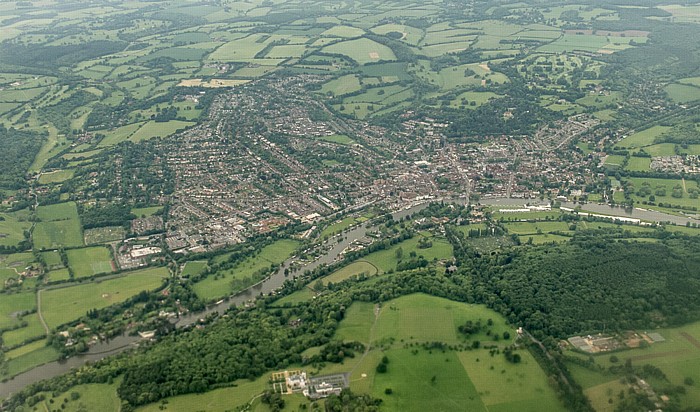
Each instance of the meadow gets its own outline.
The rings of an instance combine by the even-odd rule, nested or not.
[[[432,247],[422,249],[418,247],[419,239],[425,235],[421,234],[404,241],[385,250],[375,252],[364,257],[364,260],[373,265],[378,269],[379,273],[395,270],[400,261],[411,259],[411,253],[414,252],[418,258],[421,256],[430,261],[435,260],[449,259],[453,256],[452,245],[444,239],[427,236],[429,240],[432,241]],[[397,257],[397,251],[400,247],[403,251],[401,259]]]
[[[286,239],[281,239],[265,247],[256,255],[246,259],[230,269],[222,270],[208,276],[204,279],[196,283],[192,287],[198,297],[206,301],[209,301],[224,297],[251,284],[260,279],[256,279],[256,275],[268,269],[273,265],[278,265],[291,256],[299,245],[297,241]]]
[[[100,309],[126,300],[142,291],[150,291],[159,288],[169,276],[166,268],[160,267],[129,272],[119,277],[102,281],[97,281],[42,291],[41,295],[42,309],[42,314],[47,324],[52,328],[71,322],[83,316],[91,309]]]
[[[554,392],[548,385],[545,374],[527,351],[519,350],[522,360],[519,364],[508,363],[502,355],[490,356],[488,350],[481,349],[462,351],[425,349],[420,344],[430,342],[442,342],[449,345],[456,345],[468,342],[456,329],[469,320],[487,322],[489,318],[494,323],[489,327],[492,335],[508,332],[514,337],[514,329],[508,326],[500,315],[480,305],[469,305],[421,294],[414,294],[385,302],[377,312],[373,304],[356,302],[348,310],[335,335],[339,339],[361,341],[373,347],[365,357],[346,362],[345,370],[351,369],[351,389],[360,392],[367,392],[383,400],[383,407],[392,411],[453,410],[469,404],[469,410],[508,411],[517,406],[519,410],[531,411],[546,410],[563,410]],[[491,337],[482,332],[468,338],[503,347],[511,340],[494,342]],[[388,358],[387,373],[376,373],[376,367],[383,355]],[[339,367],[334,365],[319,372],[328,373]],[[387,388],[391,389],[391,394],[386,393]]]
[[[626,385],[620,385],[619,380],[620,376],[614,375],[598,370],[597,367],[608,368],[614,365],[624,364],[627,360],[631,361],[633,366],[642,366],[646,364],[658,367],[666,376],[667,380],[650,379],[650,383],[658,390],[672,385],[688,387],[684,382],[685,378],[690,378],[696,382],[700,380],[700,323],[696,322],[681,327],[658,329],[652,331],[664,337],[665,342],[656,342],[645,348],[623,350],[615,353],[616,362],[611,362],[611,354],[602,354],[594,356],[595,369],[589,369],[571,362],[566,363],[577,382],[582,385],[586,394],[592,401],[594,406],[605,406],[611,398],[613,405],[606,408],[614,408],[619,402],[617,395],[621,389],[627,390]],[[700,392],[689,388],[686,392],[680,396],[680,403],[682,408],[690,407],[700,403]]]

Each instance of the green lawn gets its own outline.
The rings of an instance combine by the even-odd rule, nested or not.
[[[638,148],[648,146],[653,144],[655,139],[672,128],[665,126],[654,126],[652,127],[635,133],[626,137],[616,145],[617,147]]]
[[[139,208],[134,208],[130,211],[138,217],[146,216],[147,217],[151,216],[156,213],[162,210],[164,208],[161,206],[155,206],[151,207]]]
[[[348,216],[339,221],[337,221],[328,226],[321,232],[320,237],[323,238],[327,236],[331,236],[339,233],[353,225],[357,223],[356,219],[352,216]]]
[[[664,89],[672,100],[677,103],[686,103],[694,101],[700,99],[700,87],[682,84],[670,84],[664,88]]]
[[[22,321],[27,321],[27,326],[2,333],[3,346],[7,347],[11,347],[22,343],[29,339],[44,335],[45,331],[36,313],[23,316]]]
[[[73,271],[75,278],[89,277],[95,275],[113,272],[112,260],[108,249],[104,247],[87,247],[89,248],[73,249],[66,251],[69,265]]]
[[[60,410],[67,412],[100,411],[118,411],[121,407],[121,401],[116,393],[122,378],[117,378],[113,384],[86,384],[73,386],[67,392],[47,393],[42,393],[46,399],[38,404],[40,409],[48,411],[53,409],[60,405]],[[73,398],[75,392],[77,395],[77,399]]]
[[[156,289],[162,285],[164,281],[169,275],[165,267],[140,270],[128,273],[121,277],[103,281],[96,281],[63,288],[43,291],[41,296],[42,302],[42,314],[49,327],[53,328],[77,319],[85,315],[89,309],[100,309],[125,300],[143,291],[148,291]]]
[[[9,246],[14,246],[25,239],[24,232],[30,229],[32,223],[24,219],[19,219],[16,213],[0,213],[0,217],[4,220],[0,220],[0,245]]]
[[[42,346],[41,348],[25,354],[9,361],[8,362],[8,373],[4,376],[9,377],[14,376],[21,373],[43,364],[57,360],[59,356],[58,350],[50,346]]]
[[[183,276],[187,276],[198,275],[202,273],[207,267],[207,261],[190,261],[186,263],[181,274]]]
[[[39,183],[42,184],[60,183],[65,181],[73,177],[75,170],[70,169],[66,170],[59,170],[52,172],[46,173],[42,173],[39,179]]]

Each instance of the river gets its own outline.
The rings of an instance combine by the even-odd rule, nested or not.
[[[0,399],[6,398],[10,395],[19,391],[30,384],[66,373],[72,369],[82,366],[88,361],[93,362],[134,347],[136,343],[140,340],[139,336],[120,335],[106,342],[99,343],[91,347],[88,352],[74,356],[66,360],[50,362],[20,374],[0,384]],[[278,271],[263,281],[246,289],[232,296],[228,300],[209,307],[204,311],[188,314],[179,318],[175,323],[177,327],[183,327],[192,324],[214,312],[222,314],[233,304],[238,306],[243,305],[261,294],[267,294],[280,288],[287,278],[284,274],[284,270],[293,262],[291,257],[281,265]],[[348,230],[340,236],[328,240],[332,245],[330,249],[319,258],[300,267],[300,274],[307,270],[312,270],[323,264],[333,263],[344,249],[354,241],[366,238],[366,233],[377,227],[371,226],[369,221]],[[422,203],[392,213],[392,217],[397,221],[426,207],[429,203]]]

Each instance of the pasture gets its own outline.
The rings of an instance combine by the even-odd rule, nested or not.
[[[78,213],[76,204],[73,202],[68,202],[62,203],[44,206],[39,206],[37,210],[37,215],[41,221],[75,220],[78,220]]]
[[[453,410],[468,405],[470,410],[487,410],[508,411],[518,405],[518,410],[534,411],[543,410],[563,410],[554,392],[549,386],[545,374],[526,350],[517,351],[523,359],[518,365],[507,362],[501,353],[491,357],[487,349],[459,350],[424,349],[420,344],[430,342],[440,342],[450,345],[457,345],[468,342],[456,329],[468,320],[486,323],[489,318],[493,323],[490,327],[492,336],[507,331],[513,336],[515,330],[507,325],[500,315],[480,305],[470,305],[421,294],[413,294],[385,302],[377,312],[373,304],[360,302],[352,303],[334,337],[345,340],[358,340],[367,344],[372,342],[372,348],[365,358],[351,360],[344,368],[353,370],[351,377],[351,389],[358,392],[367,392],[383,400],[383,407],[390,411]],[[383,355],[389,359],[386,373],[377,373],[375,368]],[[469,337],[485,343],[492,339],[482,332]],[[341,368],[332,365],[320,371],[325,374]],[[510,344],[509,340],[492,343],[501,347]],[[392,389],[392,394],[384,393],[387,388]]]
[[[83,246],[83,236],[80,225],[78,220],[71,219],[69,220],[64,220],[44,222],[38,222],[35,227],[33,234],[33,239],[34,247],[38,249],[48,249],[62,247],[76,247]]]
[[[96,281],[54,289],[46,290],[41,293],[42,314],[49,327],[54,328],[78,319],[86,314],[88,310],[104,308],[113,304],[122,302],[143,291],[150,291],[159,288],[169,276],[168,270],[164,267],[139,270],[126,273],[122,276],[104,281]]]
[[[345,55],[356,62],[361,65],[372,62],[377,62],[381,60],[389,61],[396,60],[394,53],[388,47],[366,38],[359,38],[361,39],[350,40],[337,43],[324,47],[321,51],[328,53]]]
[[[88,277],[100,274],[111,273],[114,269],[113,264],[109,250],[104,247],[89,247],[85,248],[66,250],[69,265],[72,270],[76,279],[84,277]]]
[[[33,292],[20,292],[22,293],[3,294],[0,300],[0,329],[5,329],[21,324],[20,315],[28,311],[33,310],[36,306],[36,299]]]
[[[635,148],[641,148],[647,146],[653,145],[656,138],[657,138],[671,129],[669,126],[654,126],[652,127],[635,133],[626,137],[617,144],[616,147]]]
[[[0,233],[0,245],[9,246],[14,246],[25,239],[24,232],[31,228],[31,222],[27,221],[26,219],[15,213],[0,213]]]

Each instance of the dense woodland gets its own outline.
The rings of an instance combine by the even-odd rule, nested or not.
[[[7,189],[18,189],[27,186],[26,173],[45,140],[45,135],[29,131],[21,131],[13,128],[7,129],[0,123],[0,145],[3,149],[0,153],[0,188]]]

